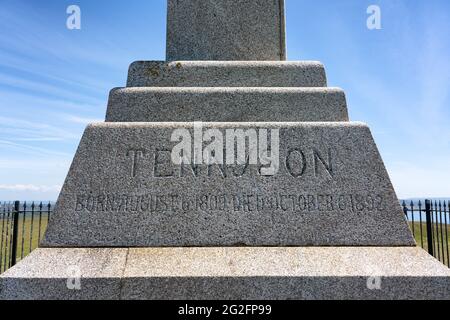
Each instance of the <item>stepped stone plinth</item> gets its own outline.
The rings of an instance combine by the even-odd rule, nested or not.
[[[156,61],[137,61],[130,66],[127,87],[286,87],[308,87],[327,87],[327,82],[324,66],[320,62],[308,61],[178,61],[174,62]]]
[[[269,121],[286,122],[313,122],[348,121],[348,114],[345,95],[343,91],[337,88],[234,88],[162,88],[143,87],[139,88],[119,88],[111,91],[108,107],[106,121],[111,122],[193,122],[197,121],[212,122],[265,122]]]
[[[40,248],[0,277],[0,299],[450,299],[450,270],[416,245],[368,125],[349,121],[346,98],[342,89],[328,88],[324,66],[318,62],[285,62],[284,0],[168,0],[167,61],[138,61],[130,66],[127,87],[113,89],[110,94],[105,123],[89,124],[81,141]],[[173,155],[184,138],[193,144],[183,151],[183,161],[177,162]],[[78,279],[80,286],[74,289],[70,284]],[[228,163],[230,158],[242,159],[237,163]],[[213,158],[215,162],[201,162]]]
[[[277,175],[264,176],[259,165],[244,164],[239,166],[217,165],[173,165],[170,153],[176,143],[169,141],[173,130],[186,129],[194,135],[193,125],[188,123],[107,123],[88,126],[61,194],[57,209],[49,226],[43,245],[63,247],[67,245],[89,247],[122,246],[128,247],[239,246],[386,246],[413,246],[414,242],[371,134],[366,125],[358,123],[302,123],[267,122],[263,123],[203,123],[204,128],[220,129],[225,135],[227,128],[279,130],[280,150]]]

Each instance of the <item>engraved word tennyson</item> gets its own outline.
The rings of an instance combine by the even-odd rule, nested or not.
[[[245,176],[263,176],[262,172],[264,168],[262,164],[250,166],[248,155],[245,164],[232,166],[215,164],[207,165],[175,165],[171,158],[172,152],[171,148],[156,149],[152,150],[140,149],[131,149],[126,152],[126,157],[129,159],[128,164],[130,175],[133,179],[140,179],[140,187],[151,186],[153,182],[147,178],[149,174],[152,178],[191,178],[212,177],[214,176],[225,179],[230,179],[239,178]],[[306,148],[300,146],[288,148],[284,152],[284,157],[280,167],[280,173],[295,178],[304,178],[319,177],[334,178],[336,172],[334,164],[335,150],[331,148],[321,148],[322,150],[314,147]],[[226,159],[226,149],[223,153]]]
[[[218,129],[205,129],[200,121],[194,124],[194,133],[192,138],[191,132],[186,129],[178,129],[173,132],[171,138],[171,142],[178,142],[172,150],[172,162],[176,165],[225,165],[257,165],[259,164],[263,166],[259,173],[264,176],[272,176],[278,173],[280,165],[280,142],[278,129],[234,129],[225,129],[225,138],[222,131]],[[269,131],[271,137],[269,146]]]

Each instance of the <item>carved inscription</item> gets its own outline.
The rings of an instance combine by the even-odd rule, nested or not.
[[[145,150],[139,149],[141,150],[139,150],[132,149],[127,152],[127,157],[130,157],[131,165],[131,177],[136,177],[137,173],[138,161],[139,159],[144,157],[145,155]]]
[[[240,165],[213,164],[207,165],[186,164],[176,165],[172,162],[170,149],[157,149],[152,152],[140,149],[138,150],[131,150],[127,152],[129,170],[131,178],[139,178],[150,174],[154,178],[172,178],[216,176],[224,178],[230,178],[241,177],[245,175],[255,175],[263,176],[262,171],[266,166],[263,164],[255,165],[251,165],[249,157],[247,157],[245,163]],[[287,174],[292,177],[297,178],[308,176],[334,178],[335,174],[335,151],[331,148],[326,148],[323,152],[315,148],[308,149],[296,148],[290,148],[284,157],[284,168],[277,174]],[[226,157],[226,150],[224,150],[224,157]]]
[[[337,212],[341,211],[352,212],[372,212],[384,210],[384,197],[380,195],[338,195],[322,194],[318,195],[306,194],[277,194],[273,195],[251,194],[206,194],[202,195],[154,194],[137,195],[115,194],[103,194],[99,195],[87,194],[76,195],[75,211],[92,213],[101,212],[141,212],[145,213],[160,212],[200,211],[209,212],[260,212],[264,211],[279,212]]]
[[[198,178],[207,184],[206,178],[210,177],[226,179],[234,179],[246,176],[262,176],[261,171],[264,165],[252,165],[247,157],[246,163],[237,165],[217,164],[174,164],[171,156],[172,150],[167,148],[143,149],[135,148],[127,151],[124,155],[126,159],[127,171],[133,182],[133,192],[96,194],[95,191],[76,195],[75,212],[100,213],[120,213],[124,212],[145,213],[184,212],[188,211],[207,212],[222,212],[226,213],[241,212],[245,213],[262,212],[326,213],[349,212],[361,213],[385,210],[383,195],[375,194],[310,194],[306,190],[291,194],[273,193],[258,193],[242,191],[238,193],[221,193],[197,194],[188,190],[182,193],[174,193],[169,190],[165,193],[161,190],[153,193],[155,181],[159,179],[169,179]],[[333,148],[321,147],[291,147],[282,152],[281,170],[277,173],[293,178],[291,183],[297,184],[299,179],[324,178],[330,180],[337,179],[337,166],[335,162],[337,158],[337,150]],[[222,157],[227,158],[226,149]],[[95,190],[91,187],[87,186],[88,189]],[[296,190],[303,190],[299,186]]]

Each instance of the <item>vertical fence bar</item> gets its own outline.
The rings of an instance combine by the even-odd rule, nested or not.
[[[19,201],[15,201],[14,203],[13,218],[13,228],[12,235],[11,256],[11,263],[10,265],[11,267],[15,265],[17,261],[17,253],[18,237],[19,223],[20,203]]]
[[[4,271],[4,267],[6,263],[3,262],[6,261],[6,256],[7,238],[6,234],[7,228],[7,210],[6,212],[7,206],[5,201],[2,211],[3,211],[2,234],[2,243],[0,247],[0,274]]]
[[[14,235],[13,236],[14,226],[14,202],[13,204],[10,208],[10,219],[9,224],[10,222],[9,228],[10,226],[9,233],[9,245],[8,250],[9,252],[8,267],[9,269],[12,265],[12,258],[13,244],[12,246]]]
[[[447,202],[448,201],[444,201],[443,210],[444,215],[445,237],[446,248],[447,258],[447,264],[449,267],[450,269],[450,260],[449,249],[448,232],[447,211],[448,213]],[[449,204],[450,206],[450,201]],[[449,208],[450,210],[450,207]]]
[[[47,226],[46,226],[47,228],[50,221],[50,216],[51,216],[53,212],[52,209],[52,205],[50,201],[49,201],[47,205]]]
[[[422,212],[423,214],[422,206],[422,202],[420,199],[418,204],[419,206],[419,217],[420,229],[420,233],[421,247],[424,248],[423,230],[423,225]]]
[[[426,219],[427,231],[427,232],[428,251],[430,255],[434,255],[434,248],[433,233],[432,222],[432,218],[431,201],[426,199],[425,204]]]
[[[435,239],[436,238],[434,224],[435,224],[434,211],[434,205],[432,200],[431,203],[431,222],[432,230],[433,248],[433,256],[435,256],[436,258],[437,252],[437,245]]]
[[[410,202],[411,220],[412,230],[414,238],[416,238],[415,227],[415,221],[414,216],[415,212],[414,207],[414,202],[412,201]]]
[[[440,200],[439,203],[439,215],[440,225],[439,223],[440,231],[440,236],[442,251],[442,261],[445,265],[445,247],[443,229],[443,225],[442,208],[442,204]]]
[[[8,261],[9,257],[8,254],[9,250],[8,252],[9,245],[8,244],[10,231],[9,233],[10,227],[9,223],[10,217],[10,212],[11,204],[9,201],[7,205],[5,202],[5,216],[4,237],[4,244],[2,249],[3,251],[3,260],[1,261],[0,262],[3,266],[3,272],[6,271],[7,265],[9,264]]]
[[[38,238],[38,242],[42,241],[41,240],[41,232],[42,220],[43,206],[42,202],[40,202],[39,207],[39,223]]]
[[[409,226],[409,214],[408,216],[409,210],[405,201],[403,201],[402,204],[403,210],[406,220]]]
[[[438,210],[438,206],[436,200],[434,203],[435,225],[435,240],[437,247],[437,259],[440,260],[441,260],[441,251],[439,239],[439,225]]]
[[[30,234],[29,249],[28,253],[31,253],[33,249],[33,232],[34,220],[35,208],[35,204],[36,203],[32,202],[31,209],[31,213],[30,230]]]
[[[47,219],[47,226],[49,222],[50,221],[50,217],[52,212],[51,213],[52,206],[51,208],[51,203],[49,200],[47,207],[48,210],[47,211],[48,218]]]
[[[11,204],[9,201],[7,209],[6,231],[6,235],[4,253],[4,264],[3,262],[4,267],[4,271],[6,271],[8,266],[10,265],[11,253],[10,255],[11,243]]]
[[[25,237],[25,230],[26,220],[27,204],[28,203],[24,202],[23,207],[22,224],[22,233],[21,250],[21,259],[25,258],[24,257],[24,253]]]
[[[5,226],[6,208],[6,203],[3,203],[1,210],[1,216],[2,224],[1,222],[2,229],[1,229],[2,231],[0,235],[1,239],[0,244],[0,274],[2,273],[3,261],[3,246],[4,240]]]
[[[408,211],[408,209],[405,201],[403,201],[402,204],[403,211],[405,215],[405,219],[406,217],[407,222],[409,222]]]

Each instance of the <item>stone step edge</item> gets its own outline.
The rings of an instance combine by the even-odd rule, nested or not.
[[[192,87],[186,88],[144,87],[134,87],[130,88],[116,88],[110,91],[106,120],[113,122],[138,122],[205,121],[229,122],[240,121],[349,121],[349,117],[345,92],[339,88],[249,88],[242,87],[224,88],[200,88]]]
[[[327,87],[327,80],[324,65],[318,61],[175,61],[171,62],[161,61],[136,61],[129,66],[127,85],[129,87],[171,86],[180,87],[187,87],[191,86],[200,87],[240,86],[251,87],[259,86],[268,87]]]
[[[85,249],[37,249],[17,265],[0,276],[0,300],[47,299],[71,300],[76,299],[198,299],[202,298],[295,299],[450,299],[450,270],[420,248],[386,248],[346,248],[294,248],[195,248],[139,249],[128,248],[110,249],[97,248]],[[75,266],[82,273],[81,290],[67,290],[68,279],[74,278],[72,273]],[[172,290],[182,284],[185,290]],[[377,280],[381,280],[381,285],[377,287]]]
[[[189,93],[198,94],[203,93],[207,94],[216,93],[256,93],[260,94],[271,93],[329,93],[341,93],[345,95],[345,93],[343,89],[339,87],[116,87],[110,90],[110,94],[116,94],[119,92],[126,94],[131,92],[136,93]]]
[[[292,276],[307,276],[313,274],[318,277],[329,275],[340,277],[354,276],[359,277],[369,277],[375,274],[393,277],[398,276],[407,276],[450,277],[450,269],[418,246],[361,246],[316,246],[264,247],[170,247],[160,248],[156,247],[90,248],[58,248],[40,247],[16,266],[0,276],[5,279],[18,277],[19,274],[47,278],[53,277],[65,279],[67,270],[58,267],[65,266],[67,260],[84,264],[94,260],[102,261],[107,264],[117,262],[113,267],[120,273],[112,272],[109,268],[97,269],[89,268],[85,270],[88,275],[93,277],[101,275],[106,277],[129,276],[137,273],[145,277],[173,276],[177,273],[183,273],[187,276],[207,276],[212,274],[214,267],[223,264],[223,268],[219,270],[214,270],[215,276],[235,276],[236,269],[245,276],[276,276],[278,272],[290,271]],[[53,266],[59,270],[56,274],[51,270],[44,268],[37,270],[31,268],[36,260],[51,261]],[[173,268],[154,268],[142,269],[135,262],[139,262],[151,265],[162,264],[172,264]],[[205,264],[206,269],[198,268],[184,260],[178,258],[184,254],[190,260],[199,264]],[[408,264],[408,261],[401,261],[402,257],[410,261],[416,260],[416,268],[408,268],[401,263]],[[258,269],[246,268],[253,260],[261,260]],[[297,260],[297,267],[290,263],[291,258],[306,256],[309,259]],[[337,258],[340,263],[333,265],[319,263],[324,259],[332,261]],[[364,266],[377,266],[376,271]],[[232,265],[227,263],[232,258],[236,263]],[[359,264],[347,257],[354,257]],[[185,262],[178,265],[174,260]],[[128,269],[124,274],[119,272]],[[152,257],[158,257],[158,259],[148,259]],[[388,259],[391,263],[385,264]],[[398,265],[392,263],[397,261]]]

